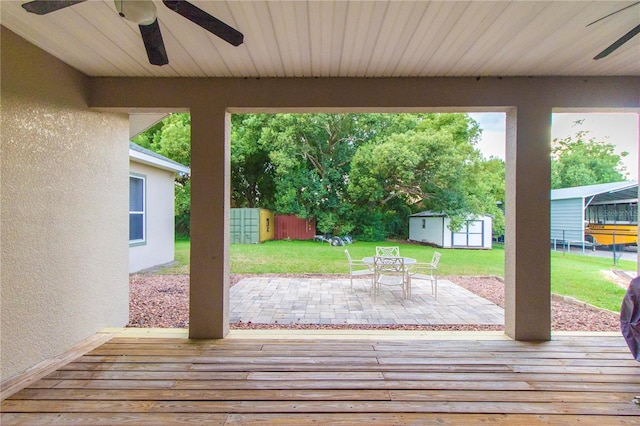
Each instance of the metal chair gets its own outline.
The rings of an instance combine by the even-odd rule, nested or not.
[[[399,247],[397,246],[385,247],[381,246],[377,246],[376,249],[376,256],[385,257],[398,257],[400,256]]]
[[[394,257],[374,256],[374,262],[375,276],[373,290],[374,297],[379,293],[382,285],[393,286],[401,286],[403,298],[407,298],[407,284],[408,280],[407,273],[404,262],[404,258],[398,257]]]
[[[437,301],[437,275],[438,267],[441,255],[439,252],[434,252],[431,262],[427,263],[416,263],[408,272],[408,278],[407,287],[408,297],[411,297],[411,289],[412,281],[416,279],[430,281],[431,283],[432,294]]]
[[[345,253],[348,260],[350,272],[350,288],[353,292],[353,277],[371,276],[372,280],[372,287],[373,285],[374,270],[370,268],[372,267],[361,260],[352,260],[352,259],[347,249],[344,249]],[[363,266],[367,269],[362,269]]]

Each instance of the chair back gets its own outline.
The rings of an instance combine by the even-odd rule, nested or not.
[[[387,274],[400,273],[404,274],[405,270],[404,265],[404,258],[398,257],[374,256],[374,265],[376,273],[381,274]]]
[[[439,252],[434,252],[431,262],[431,264],[433,268],[437,268],[438,266],[441,255]]]
[[[345,249],[344,251],[348,260],[349,265],[350,264],[352,263],[352,259],[348,251],[348,249]]]
[[[399,257],[400,255],[398,246],[385,247],[383,246],[377,246],[376,249],[376,256],[383,257]]]

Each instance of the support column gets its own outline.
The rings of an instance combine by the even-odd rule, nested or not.
[[[212,109],[205,105],[191,108],[191,233],[189,316],[189,338],[199,339],[222,338],[229,333],[229,236],[230,178],[229,167],[230,115],[220,108]]]
[[[537,105],[520,106],[507,113],[506,177],[505,293],[505,333],[515,340],[532,341],[542,341],[551,339],[550,250],[549,246],[550,224],[550,166],[551,108]]]

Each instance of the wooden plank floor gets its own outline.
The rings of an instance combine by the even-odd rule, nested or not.
[[[139,337],[115,337],[1,402],[1,425],[24,424],[80,424],[84,425],[151,424],[366,424],[469,424],[480,423],[507,424],[640,424],[640,406],[633,403],[633,397],[640,394],[640,364],[634,361],[621,336],[563,336],[546,343],[527,343],[504,340],[463,340],[317,339],[233,338],[221,340],[193,341],[183,338]]]

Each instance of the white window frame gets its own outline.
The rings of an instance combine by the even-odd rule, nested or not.
[[[129,240],[129,245],[132,246],[142,245],[146,244],[146,238],[147,234],[146,225],[146,212],[147,208],[146,201],[146,177],[147,176],[135,173],[130,173],[130,183],[132,179],[137,179],[142,181],[142,211],[131,211],[131,201],[129,198],[129,216],[131,219],[131,215],[142,215],[142,239]],[[131,233],[129,237],[131,239]]]

